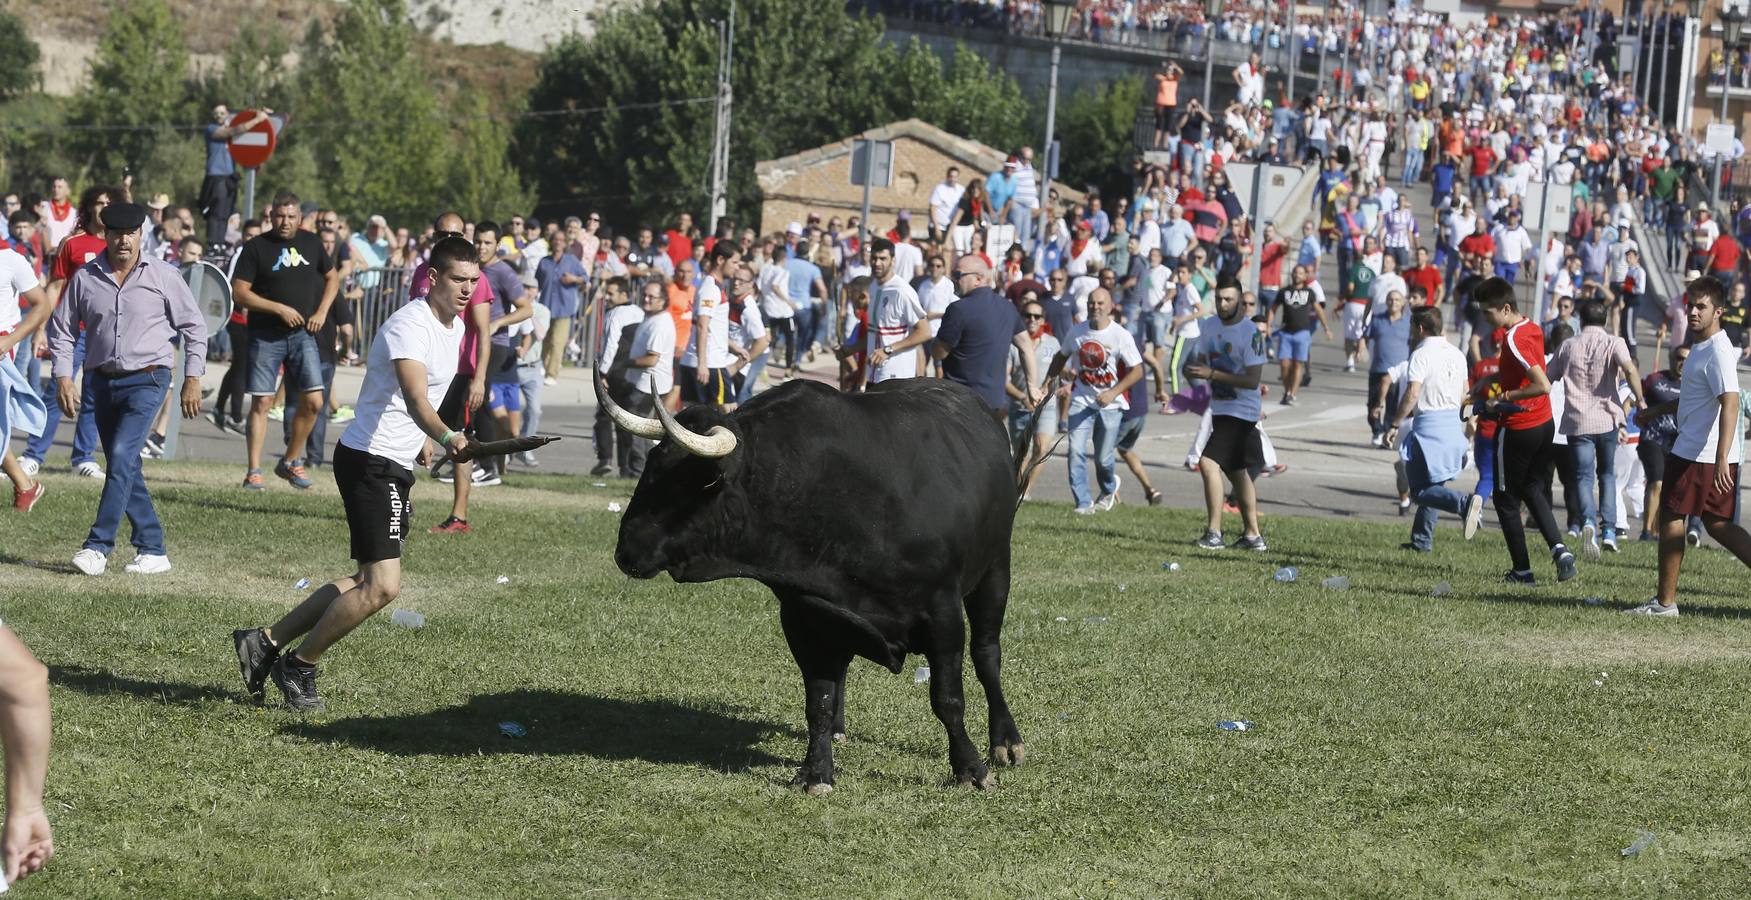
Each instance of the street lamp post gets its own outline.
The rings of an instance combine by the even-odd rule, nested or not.
[[[1203,105],[1207,111],[1211,103],[1213,80],[1213,45],[1217,18],[1221,15],[1224,0],[1206,0],[1205,6],[1206,18],[1205,68],[1204,77]]]
[[[1740,42],[1746,17],[1737,8],[1723,10],[1721,16],[1725,41],[1722,50],[1724,69],[1721,90],[1721,105],[1719,121],[1724,125],[1727,121],[1728,97],[1731,85],[1732,57]],[[1713,180],[1711,209],[1719,209],[1721,188],[1726,152],[1716,152]]]
[[[1042,180],[1050,181],[1050,162],[1053,157],[1055,118],[1062,39],[1075,8],[1073,0],[1045,0],[1045,30],[1051,44],[1049,84],[1046,115],[1044,143],[1041,152],[1046,171],[1041,172]],[[1042,185],[1041,197],[1047,193]]]
[[[1660,17],[1659,39],[1660,47],[1660,75],[1658,83],[1658,117],[1661,131],[1665,132],[1666,118],[1666,103],[1669,66],[1671,27],[1673,18],[1669,8]]]

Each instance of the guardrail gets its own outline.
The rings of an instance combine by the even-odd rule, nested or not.
[[[355,343],[357,352],[362,356],[367,353],[378,330],[386,319],[408,301],[412,270],[399,268],[370,268],[356,271],[342,290],[348,292],[356,290],[363,293],[353,298]]]

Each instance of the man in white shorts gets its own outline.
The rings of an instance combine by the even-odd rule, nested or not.
[[[287,708],[320,711],[325,705],[316,688],[316,663],[325,651],[400,594],[401,554],[407,532],[414,465],[427,466],[437,446],[454,453],[475,445],[471,439],[446,427],[436,410],[456,374],[465,326],[460,314],[482,279],[474,245],[461,237],[446,237],[435,244],[430,257],[432,284],[426,298],[406,304],[387,319],[372,342],[354,419],[341,438],[332,464],[350,530],[352,556],[359,563],[357,572],[324,585],[270,627],[234,631],[234,642],[246,691],[259,702],[270,675],[283,694]],[[282,650],[300,635],[305,638],[292,653]]]

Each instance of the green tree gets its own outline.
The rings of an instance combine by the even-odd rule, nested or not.
[[[446,158],[447,168],[445,197],[449,204],[471,216],[506,222],[512,213],[525,214],[534,208],[534,196],[524,185],[517,171],[510,163],[511,127],[505,119],[487,117],[487,103],[475,97],[452,111],[467,117],[459,125],[454,142]]]
[[[679,210],[703,211],[707,205],[717,54],[715,19],[728,18],[728,0],[651,0],[612,7],[597,18],[592,36],[570,36],[544,55],[527,107],[539,114],[522,122],[516,131],[518,153],[546,204],[601,207],[616,219],[662,222]],[[982,61],[957,56],[945,77],[941,61],[919,45],[897,49],[883,42],[881,21],[848,13],[845,4],[803,0],[738,0],[732,83],[734,89],[729,196],[730,216],[746,222],[760,202],[753,165],[912,115],[981,139],[1011,144],[1026,116],[1013,81],[992,74]],[[984,99],[962,103],[956,90]],[[585,111],[599,102],[607,109]]]
[[[113,6],[90,68],[90,79],[73,102],[68,124],[87,127],[73,138],[73,149],[92,176],[118,181],[126,168],[143,169],[158,142],[175,139],[193,120],[186,74],[188,57],[180,24],[171,13],[166,0],[133,0]]]
[[[1059,107],[1056,129],[1061,146],[1060,180],[1075,187],[1094,186],[1110,189],[1117,185],[1129,183],[1123,165],[1133,152],[1133,133],[1137,115],[1143,101],[1143,80],[1132,78],[1112,81],[1096,88],[1078,91]]]
[[[5,60],[5,64],[0,67],[0,100],[13,98],[33,90],[38,86],[37,67],[40,63],[41,51],[36,42],[30,38],[21,20],[9,10],[0,9],[0,60]]]

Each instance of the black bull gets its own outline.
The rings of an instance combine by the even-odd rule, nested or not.
[[[923,653],[929,662],[931,708],[946,729],[954,778],[984,788],[995,782],[964,726],[962,608],[971,627],[971,660],[988,702],[991,761],[1019,765],[1025,749],[1000,687],[1000,635],[1010,584],[1010,548],[1017,487],[1006,435],[975,393],[941,380],[910,379],[881,383],[862,395],[846,396],[818,383],[795,381],[761,394],[732,414],[695,407],[657,421],[627,414],[597,391],[620,423],[666,439],[654,448],[622,522],[614,560],[627,575],[645,579],[665,571],[679,583],[750,577],[771,589],[779,601],[783,633],[805,680],[808,752],[793,782],[818,795],[834,783],[833,742],[845,737],[844,689],[851,657],[861,656],[899,673],[909,652]]]

